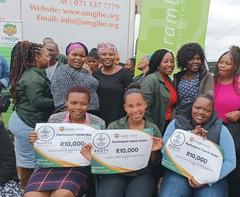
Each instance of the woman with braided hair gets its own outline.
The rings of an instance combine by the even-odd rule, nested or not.
[[[53,99],[50,90],[50,82],[46,75],[45,68],[47,67],[50,60],[48,52],[41,44],[32,43],[28,41],[21,41],[16,44],[12,50],[10,68],[10,79],[11,87],[10,92],[13,99],[15,110],[9,121],[9,128],[14,135],[15,150],[16,156],[16,163],[20,170],[21,188],[24,189],[34,168],[36,163],[35,158],[35,154],[32,146],[28,141],[28,136],[30,131],[33,131],[36,123],[46,122],[54,109]]]
[[[240,75],[237,73],[239,69],[240,63],[240,48],[237,46],[232,46],[229,50],[223,53],[220,57],[217,63],[216,68],[214,95],[215,104],[214,108],[218,116],[223,122],[230,132],[233,138],[235,147],[236,155],[236,167],[231,173],[228,177],[229,197],[238,197],[240,192],[239,181],[240,183],[240,101],[239,103],[240,97]]]

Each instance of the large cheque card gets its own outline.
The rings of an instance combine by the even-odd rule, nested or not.
[[[132,130],[106,130],[98,131],[98,133],[93,134],[92,139],[92,162],[91,167],[92,173],[99,174],[114,174],[119,173],[130,172],[145,168],[148,164],[151,152],[152,146],[152,139],[150,135],[142,131],[138,130]]]
[[[36,152],[37,164],[40,167],[69,167],[86,166],[90,165],[90,161],[85,158],[80,152],[83,145],[91,142],[91,136],[95,129],[91,127],[82,124],[64,123],[40,123],[36,125],[35,130],[38,136],[38,140],[34,144],[34,148]]]
[[[182,175],[188,177],[192,176],[201,184],[216,182],[219,178],[223,160],[221,149],[218,145],[208,140],[194,134],[188,131],[181,130],[177,128],[170,137],[166,144],[164,148],[162,163],[165,167]]]

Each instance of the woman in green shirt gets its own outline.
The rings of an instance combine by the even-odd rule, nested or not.
[[[15,110],[10,119],[9,124],[9,128],[14,135],[15,150],[16,156],[16,163],[20,170],[21,188],[24,189],[32,172],[35,167],[35,154],[31,145],[28,141],[28,136],[29,132],[34,130],[36,123],[46,122],[53,111],[54,107],[53,99],[50,90],[50,82],[46,74],[45,69],[48,65],[50,60],[48,50],[44,48],[41,44],[32,43],[28,41],[23,41],[17,43],[14,47],[11,55],[10,74],[11,87],[10,91],[14,102]]]
[[[149,165],[146,167],[137,171],[120,174],[116,174],[102,175],[100,181],[99,187],[97,193],[97,197],[131,197],[135,196],[140,197],[152,197],[156,186],[155,181],[154,173],[152,168],[157,159],[157,150],[162,149],[162,141],[161,134],[157,126],[153,123],[144,118],[146,107],[146,101],[144,100],[144,96],[140,89],[140,85],[138,84],[130,85],[129,89],[126,90],[124,97],[124,108],[127,114],[128,115],[120,119],[109,124],[108,129],[132,129],[147,130],[151,130],[153,134],[153,143],[151,155],[149,161]],[[85,152],[89,152],[89,148],[85,146],[81,152],[85,156]]]

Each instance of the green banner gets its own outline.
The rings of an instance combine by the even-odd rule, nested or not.
[[[180,47],[184,44],[188,42],[198,42],[204,48],[206,33],[210,0],[145,0],[141,0],[141,18],[139,34],[138,40],[137,57],[137,63],[144,55],[153,53],[156,49],[165,48],[171,50],[175,54]],[[140,74],[137,69],[135,75]]]

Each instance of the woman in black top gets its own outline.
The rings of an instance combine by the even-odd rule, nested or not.
[[[15,157],[14,146],[8,132],[5,128],[2,121],[1,123],[0,121],[0,196],[8,196],[21,197],[21,193],[18,182],[18,178],[16,170],[16,161]]]
[[[114,64],[115,57],[117,54],[117,49],[113,44],[109,43],[102,43],[97,46],[101,64],[104,66],[93,74],[95,78],[99,80],[99,86],[97,92],[99,99],[99,116],[104,120],[107,126],[111,122],[116,120],[124,116],[124,110],[123,105],[124,101],[123,97],[125,92],[125,89],[133,80],[131,76],[127,70],[118,65]]]

